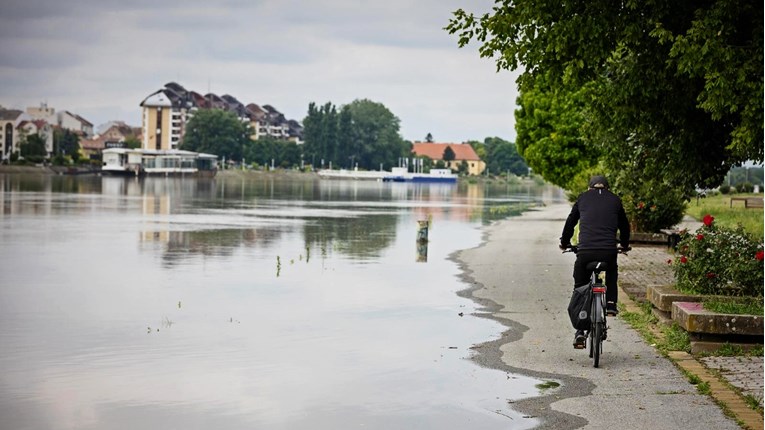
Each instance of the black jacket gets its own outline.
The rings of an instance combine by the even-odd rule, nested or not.
[[[567,219],[560,239],[561,245],[568,246],[573,235],[575,226],[579,221],[579,241],[578,246],[579,250],[616,250],[617,242],[624,248],[629,247],[630,231],[629,223],[620,198],[606,189],[600,188],[593,188],[580,195],[573,207]],[[620,235],[617,241],[617,229]]]

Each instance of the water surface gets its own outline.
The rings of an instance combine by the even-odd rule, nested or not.
[[[538,394],[537,380],[480,367],[470,360],[472,345],[496,338],[504,328],[495,322],[471,316],[477,305],[455,294],[466,287],[450,254],[480,244],[481,225],[542,201],[562,198],[552,189],[533,185],[432,184],[397,184],[258,176],[191,179],[0,175],[0,367],[0,415],[5,428],[117,429],[154,428],[299,429],[380,428],[496,429],[532,427],[537,422],[511,411],[507,401]],[[427,246],[417,245],[418,220],[432,219]]]

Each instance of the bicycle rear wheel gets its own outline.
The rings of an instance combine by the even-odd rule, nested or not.
[[[589,355],[593,360],[596,369],[599,365],[600,354],[602,351],[602,346],[604,323],[604,317],[602,295],[600,294],[595,294],[592,301],[590,332],[590,344]]]
[[[595,368],[598,368],[599,366],[600,353],[602,352],[602,347],[603,323],[597,322],[593,328],[593,338],[591,343],[593,363]]]

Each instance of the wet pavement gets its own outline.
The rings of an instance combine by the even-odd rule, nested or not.
[[[466,293],[484,307],[481,316],[499,321],[508,327],[499,339],[476,346],[475,361],[482,365],[559,383],[559,387],[549,389],[540,396],[512,403],[511,407],[541,420],[540,428],[566,429],[619,427],[624,428],[737,429],[739,424],[724,415],[709,396],[699,393],[697,389],[671,360],[664,357],[620,318],[609,319],[609,331],[599,369],[594,367],[586,352],[572,349],[573,330],[565,309],[571,294],[571,273],[574,260],[572,254],[559,254],[557,240],[570,207],[565,203],[526,213],[512,222],[499,222],[486,229],[485,241],[480,247],[461,251],[457,257],[462,262],[466,278],[474,287]],[[657,264],[656,271],[664,268]]]

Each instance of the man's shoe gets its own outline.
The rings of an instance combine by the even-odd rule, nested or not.
[[[573,345],[575,349],[584,349],[586,345],[586,338],[585,334],[583,330],[577,330],[575,334],[575,338],[573,344]]]
[[[618,312],[617,308],[616,303],[612,302],[607,302],[606,309],[606,315],[609,316],[617,316]]]

